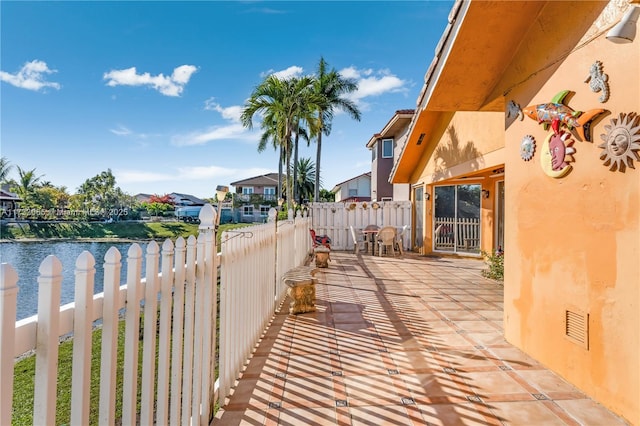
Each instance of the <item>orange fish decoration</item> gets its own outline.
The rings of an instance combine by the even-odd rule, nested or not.
[[[543,123],[546,131],[554,119],[571,130],[575,129],[579,137],[584,141],[591,141],[590,129],[592,120],[605,111],[604,109],[594,109],[584,112],[576,111],[564,104],[564,99],[570,92],[568,89],[560,92],[552,99],[551,103],[547,103],[528,106],[522,110],[525,115],[539,123]]]

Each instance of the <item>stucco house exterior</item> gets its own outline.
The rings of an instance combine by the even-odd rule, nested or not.
[[[389,180],[390,173],[401,152],[408,133],[408,128],[414,114],[414,110],[410,109],[405,109],[401,110],[397,110],[380,132],[373,135],[366,145],[371,152],[372,156],[371,173],[371,201],[404,201],[409,200],[409,185],[400,183],[392,184]]]
[[[634,425],[640,424],[640,170],[640,38],[621,43],[612,37],[621,21],[637,26],[639,0],[586,1],[530,1],[492,2],[474,0],[454,3],[447,26],[426,76],[406,143],[391,173],[391,182],[411,184],[415,222],[412,244],[419,252],[474,256],[504,248],[504,338]],[[548,395],[548,399],[561,401],[562,395]]]
[[[268,215],[269,209],[277,205],[278,173],[270,173],[262,175],[256,176],[230,183],[234,188],[232,192],[234,207],[238,208],[236,215],[237,221],[242,222],[258,222],[265,221]]]
[[[367,172],[335,185],[331,191],[335,196],[335,202],[360,201],[371,201],[371,172]]]

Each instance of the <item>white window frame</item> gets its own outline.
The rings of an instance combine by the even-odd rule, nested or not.
[[[252,205],[244,205],[243,208],[243,216],[254,216],[254,206]],[[250,212],[250,213],[247,212],[251,211]]]
[[[251,187],[242,187],[242,194],[245,195],[250,195],[254,193],[254,187],[250,186]]]
[[[262,217],[264,217],[268,216],[268,213],[271,207],[270,205],[261,205],[259,206],[260,210],[260,216]]]
[[[381,150],[381,154],[382,158],[393,158],[394,148],[394,140],[392,139],[384,139],[380,142],[382,143]],[[389,148],[390,150],[389,155],[385,155],[385,147],[386,143],[389,143]]]

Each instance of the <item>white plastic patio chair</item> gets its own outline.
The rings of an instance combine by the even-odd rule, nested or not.
[[[408,229],[408,225],[404,225],[401,230],[396,237],[395,248],[399,251],[400,255],[403,255],[403,238],[406,233]]]
[[[354,245],[354,253],[358,255],[361,245],[365,253],[368,249],[368,243],[366,240],[366,236],[360,232],[355,230],[352,225],[351,227],[350,225],[350,230]]]
[[[397,232],[395,226],[385,226],[380,229],[377,234],[377,241],[379,246],[378,251],[379,256],[382,256],[383,252],[387,253],[391,252],[391,254],[395,256],[395,250],[396,238]]]

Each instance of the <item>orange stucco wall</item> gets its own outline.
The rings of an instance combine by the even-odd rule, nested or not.
[[[431,136],[425,143],[428,147],[422,151],[419,166],[415,170],[410,182],[425,184],[425,193],[434,194],[434,185],[451,184],[456,178],[467,177],[465,183],[482,185],[482,190],[490,190],[490,198],[482,199],[481,210],[482,237],[481,250],[489,252],[493,251],[494,222],[495,182],[503,177],[492,177],[492,170],[503,165],[504,161],[504,114],[500,112],[457,112],[452,114],[442,114],[436,126],[425,131]],[[422,253],[432,252],[432,217],[434,199],[425,203],[423,222],[424,241]]]
[[[540,165],[540,147],[548,132],[530,118],[509,123],[505,135],[506,196],[505,261],[505,334],[507,339],[567,379],[589,395],[634,424],[640,424],[640,353],[639,349],[640,319],[640,164],[635,160],[636,169],[627,169],[625,173],[610,171],[599,157],[602,151],[598,146],[611,120],[621,113],[640,112],[640,36],[631,44],[613,44],[601,36],[573,52],[543,79],[535,78],[511,91],[505,101],[514,100],[524,106],[548,102],[556,93],[565,88],[576,93],[567,103],[572,109],[584,111],[595,108],[604,108],[611,112],[593,125],[593,143],[576,140],[572,171],[562,179],[546,176]],[[588,350],[565,337],[565,309],[588,313],[589,343]],[[610,97],[606,103],[599,102],[600,93],[594,93],[584,81],[589,74],[589,67],[599,59],[609,77]],[[520,158],[520,142],[525,135],[533,135],[537,143],[536,155],[527,163]],[[528,58],[541,64],[547,59],[542,56]]]

